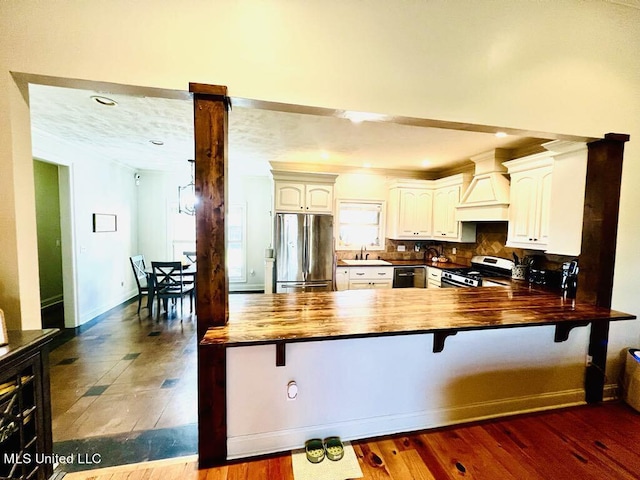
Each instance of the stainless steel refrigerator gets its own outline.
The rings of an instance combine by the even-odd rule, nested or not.
[[[332,215],[296,214],[278,213],[275,217],[275,261],[276,293],[320,291],[331,291],[333,287],[333,219]]]

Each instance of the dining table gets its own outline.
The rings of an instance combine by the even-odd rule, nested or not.
[[[197,263],[192,263],[182,262],[182,272],[183,282],[192,283],[194,284],[194,289],[196,289],[197,267]],[[152,269],[145,269],[145,273],[147,276],[147,283],[149,287],[148,300],[148,308],[151,313],[157,288],[156,283],[157,285],[156,277]]]

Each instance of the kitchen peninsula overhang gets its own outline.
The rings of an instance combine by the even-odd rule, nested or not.
[[[273,344],[278,345],[280,364],[284,361],[284,345],[288,343],[402,335],[434,334],[434,352],[443,351],[445,338],[464,331],[539,326],[555,326],[554,342],[565,341],[573,327],[635,319],[633,315],[569,299],[538,289],[515,285],[511,287],[487,287],[480,289],[400,289],[260,295],[233,295],[229,302],[229,321],[227,325],[209,328],[201,341],[200,345],[221,345],[235,347]]]

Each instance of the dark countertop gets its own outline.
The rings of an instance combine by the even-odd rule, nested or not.
[[[24,331],[12,330],[8,331],[8,345],[0,347],[0,362],[4,363],[14,357],[30,349],[38,348],[42,345],[49,342],[59,333],[59,329],[46,329],[42,330],[22,330]]]
[[[200,344],[239,346],[295,342],[427,333],[438,333],[495,328],[567,324],[573,326],[590,322],[635,319],[633,315],[565,299],[558,295],[531,287],[525,282],[510,281],[510,286],[471,288],[429,289],[380,289],[288,294],[234,295],[229,297],[229,322],[226,326],[210,328]]]
[[[428,266],[443,269],[464,268],[468,268],[468,265],[464,265],[451,262],[425,262],[421,259],[409,260],[392,260],[382,259],[392,264],[391,266]],[[341,260],[338,259],[337,266],[342,267],[367,266],[372,266],[370,265],[349,265]]]

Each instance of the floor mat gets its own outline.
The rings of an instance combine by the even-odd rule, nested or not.
[[[363,476],[357,457],[353,448],[349,442],[344,442],[344,457],[338,461],[332,461],[326,458],[322,462],[315,464],[308,461],[304,449],[296,450],[292,451],[292,462],[294,477],[295,480],[344,480],[362,478]]]

